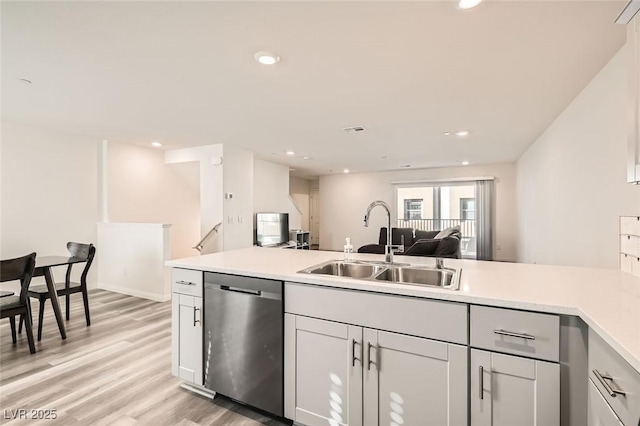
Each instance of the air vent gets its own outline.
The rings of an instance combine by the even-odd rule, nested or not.
[[[342,129],[346,132],[349,133],[353,133],[364,132],[366,129],[363,127],[359,126],[355,126],[353,127],[349,127]]]

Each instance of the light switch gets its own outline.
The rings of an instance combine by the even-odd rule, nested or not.
[[[233,224],[233,216],[228,216],[228,224]]]
[[[243,216],[238,216],[238,220],[237,218],[238,223],[244,223],[244,219]]]

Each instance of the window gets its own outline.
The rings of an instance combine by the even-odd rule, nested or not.
[[[475,220],[475,198],[460,198],[460,218],[463,220]]]
[[[404,199],[404,219],[407,220],[422,219],[423,205],[423,199]]]

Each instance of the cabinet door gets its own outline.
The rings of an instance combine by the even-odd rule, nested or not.
[[[628,144],[629,148],[628,169],[627,177],[628,182],[640,182],[640,13],[632,21],[627,24],[627,45],[629,61],[628,71],[629,75],[628,79],[630,88],[629,93]]]
[[[323,425],[339,425],[362,426],[362,365],[361,360],[362,328],[333,322],[286,314],[285,323],[285,416],[307,426]]]
[[[559,364],[472,349],[471,354],[471,385],[470,389],[471,407],[471,426],[477,426],[556,426],[560,424]]]
[[[588,421],[588,426],[623,426],[623,425],[594,384],[590,379],[589,381],[589,388],[588,392],[589,398]]]
[[[202,385],[203,381],[202,366],[203,368],[203,338],[201,321],[202,317],[202,298],[188,295],[173,293],[172,302],[172,374],[189,382],[198,385]]]
[[[443,425],[467,425],[467,350],[464,346],[364,328],[364,422],[365,426],[382,425],[418,425],[422,424]]]

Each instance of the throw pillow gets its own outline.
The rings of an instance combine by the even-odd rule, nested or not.
[[[438,245],[435,251],[435,256],[445,256],[456,255],[460,244],[460,238],[457,236],[451,235],[440,240]]]
[[[425,231],[416,229],[415,232],[415,240],[417,241],[423,239],[434,239],[435,237],[439,232],[440,231]]]
[[[402,254],[406,255],[423,256],[429,256],[433,255],[440,244],[441,240],[429,239],[422,239],[417,241]]]
[[[438,233],[434,238],[437,239],[441,239],[446,237],[457,231],[458,232],[460,232],[460,226],[458,225],[456,226],[450,227],[443,230]]]

